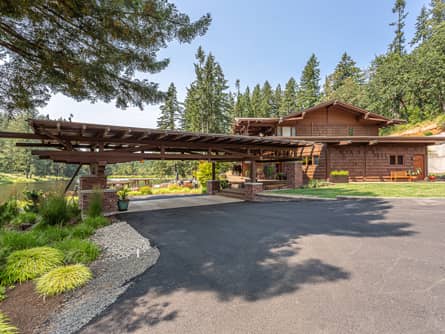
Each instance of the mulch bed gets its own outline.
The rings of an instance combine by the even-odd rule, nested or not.
[[[10,318],[12,324],[18,328],[21,334],[31,334],[36,329],[40,327],[44,322],[48,320],[50,315],[61,305],[64,299],[64,295],[61,295],[44,299],[35,292],[35,286],[33,282],[27,282],[22,284],[18,284],[14,289],[8,290],[6,300],[0,302],[0,310]]]

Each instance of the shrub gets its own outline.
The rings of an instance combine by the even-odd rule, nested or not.
[[[102,202],[103,202],[103,198],[102,194],[98,191],[94,191],[90,199],[88,208],[87,209],[87,216],[92,217],[96,217],[101,215],[103,211]]]
[[[426,131],[422,134],[425,136],[432,136],[433,134],[433,132],[431,131]]]
[[[38,234],[39,238],[39,239],[44,240],[46,244],[47,243],[58,241],[62,240],[67,237],[70,236],[71,232],[68,228],[60,226],[43,226],[31,232]]]
[[[3,334],[14,334],[18,333],[18,331],[16,327],[10,324],[10,322],[9,318],[2,313],[0,311],[0,333]]]
[[[15,226],[20,227],[23,225],[28,224],[34,225],[37,221],[38,217],[36,213],[32,212],[21,212],[12,222]]]
[[[15,198],[13,198],[0,205],[0,226],[10,223],[17,215],[19,212],[19,210],[17,202]]]
[[[84,223],[82,223],[76,225],[70,229],[70,236],[73,238],[77,238],[84,239],[88,237],[93,234],[95,230],[94,227]]]
[[[47,225],[55,225],[64,224],[69,221],[70,217],[68,206],[66,200],[63,196],[51,195],[44,201],[40,210],[40,213],[42,217],[43,223]]]
[[[85,224],[94,228],[95,229],[105,226],[109,224],[109,220],[106,218],[102,216],[97,216],[95,217],[88,217],[85,219],[84,220],[84,224]]]
[[[345,170],[334,170],[330,172],[330,175],[333,176],[349,176],[349,171]]]
[[[68,239],[54,243],[52,246],[62,251],[64,255],[64,262],[68,264],[75,263],[89,263],[93,261],[98,257],[100,253],[100,249],[93,243],[87,240],[83,240],[76,238]]]
[[[74,219],[76,221],[80,221],[81,219],[81,211],[78,205],[78,202],[72,200],[68,203],[67,204],[68,214],[70,218],[70,219]]]
[[[38,279],[37,278],[36,287],[38,293],[44,296],[53,296],[64,292],[73,290],[87,283],[92,278],[92,274],[89,268],[81,264],[75,264],[56,268],[50,271]]]
[[[7,285],[17,282],[21,283],[27,280],[36,278],[54,268],[63,264],[64,254],[59,250],[48,247],[37,247],[28,249],[16,251],[9,255],[2,276],[3,282]]]
[[[143,195],[151,195],[152,193],[152,188],[149,186],[143,186],[139,188],[139,192]]]
[[[40,201],[43,195],[43,191],[32,190],[30,191],[24,191],[23,194],[27,202],[26,207],[25,205],[25,210],[31,212],[38,212],[38,209]]]

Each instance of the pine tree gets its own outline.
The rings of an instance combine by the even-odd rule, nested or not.
[[[431,0],[430,6],[431,16],[431,28],[435,28],[436,27],[445,21],[445,1],[443,0]]]
[[[283,96],[282,98],[282,93],[281,86],[282,85],[278,84],[273,94],[272,107],[270,116],[273,117],[278,117],[280,114],[281,103]]]
[[[250,90],[249,86],[247,86],[244,93],[242,101],[243,101],[243,113],[244,117],[254,117],[254,114],[252,109],[251,98]]]
[[[261,109],[262,96],[261,95],[261,89],[259,84],[258,84],[256,85],[255,85],[253,90],[252,93],[251,101],[252,115],[249,117],[260,117]]]
[[[320,88],[319,84],[320,80],[320,74],[319,63],[317,57],[313,53],[304,67],[300,81],[299,89],[297,95],[297,106],[299,109],[303,109],[311,107],[318,103],[320,98]]]
[[[197,36],[202,35],[206,32],[211,20],[209,13],[193,23],[186,14],[180,13],[174,5],[165,0],[111,1],[45,1],[3,1],[0,5],[0,53],[2,61],[0,67],[0,108],[11,113],[45,106],[53,93],[60,93],[78,100],[116,102],[116,106],[123,109],[131,105],[142,108],[145,103],[159,103],[165,95],[158,90],[158,84],[148,81],[135,78],[136,71],[152,74],[159,72],[169,65],[169,59],[157,59],[158,51],[172,41],[176,40],[182,43],[189,43]]]
[[[197,63],[195,63],[195,68],[196,80],[188,87],[185,103],[184,117],[185,129],[191,131],[195,131],[209,133],[224,133],[228,131],[230,123],[230,112],[229,97],[226,91],[228,87],[221,67],[210,52],[207,57],[201,47],[199,47],[196,55]]]
[[[159,129],[167,129],[172,130],[177,128],[177,124],[181,119],[182,112],[182,108],[180,104],[177,99],[177,93],[175,85],[171,83],[168,89],[166,94],[166,98],[164,104],[160,106],[161,114],[158,120],[157,125]]]
[[[273,109],[273,93],[272,88],[269,82],[265,81],[262,88],[261,93],[261,99],[260,110],[258,116],[261,117],[271,117],[274,113],[272,109]]]
[[[416,29],[415,34],[411,42],[410,43],[411,46],[418,44],[420,44],[429,38],[431,32],[429,28],[429,13],[426,7],[422,5],[421,11],[416,21]]]
[[[405,20],[408,14],[405,12],[406,6],[406,0],[395,0],[395,3],[392,9],[392,12],[397,15],[397,20],[389,25],[396,27],[395,31],[395,35],[393,40],[389,47],[390,52],[396,53],[401,55],[405,53],[405,39],[404,34]]]
[[[244,116],[243,103],[243,96],[240,91],[240,81],[241,80],[237,79],[235,84],[236,90],[235,100],[233,108],[232,117],[233,118],[239,117],[243,117]]]
[[[335,98],[337,98],[335,92],[341,87],[345,84],[346,80],[348,80],[348,85],[351,86],[351,83],[361,84],[363,81],[363,75],[361,70],[356,65],[355,61],[345,52],[342,56],[333,73],[326,77],[324,85],[324,100],[329,100]]]
[[[286,115],[292,112],[296,111],[297,105],[297,95],[296,97],[297,85],[296,80],[292,77],[291,77],[286,84],[284,92],[282,96],[282,99],[280,104],[279,115],[282,116]]]

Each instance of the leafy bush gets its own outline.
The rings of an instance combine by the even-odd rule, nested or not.
[[[73,238],[85,239],[93,234],[95,230],[94,227],[84,223],[82,223],[76,225],[70,229],[70,236]]]
[[[21,212],[12,222],[15,226],[19,227],[25,224],[29,224],[33,225],[37,222],[38,218],[37,214],[33,212]]]
[[[68,264],[75,263],[89,263],[93,261],[98,257],[100,253],[100,249],[93,243],[89,241],[76,238],[72,239],[68,239],[52,244],[52,248],[53,247],[62,251],[64,255],[64,262]]]
[[[2,313],[0,311],[0,333],[3,334],[17,334],[18,332],[17,328],[14,326],[10,324],[10,322],[9,318]]]
[[[426,131],[422,134],[425,136],[432,136],[433,134],[433,132],[431,131]]]
[[[40,212],[44,224],[49,225],[60,225],[64,224],[69,221],[70,217],[70,213],[68,207],[65,197],[56,195],[51,195],[44,201],[41,207]]]
[[[306,188],[318,188],[325,187],[329,185],[329,183],[315,179],[311,179],[305,187]]]
[[[0,284],[0,301],[2,301],[6,299],[6,288],[5,286],[1,286]],[[0,332],[1,334],[1,330]]]
[[[13,198],[0,205],[0,226],[10,223],[17,215],[19,212],[19,210],[17,202],[15,198]]]
[[[87,283],[92,278],[92,274],[89,268],[81,264],[75,264],[56,268],[50,271],[38,279],[37,278],[36,287],[38,293],[44,296],[53,296],[64,292],[73,290]]]
[[[330,172],[330,175],[333,176],[349,176],[349,171],[345,170],[334,170]]]
[[[84,224],[85,224],[94,228],[95,229],[105,226],[109,224],[109,220],[106,218],[102,216],[98,216],[96,217],[88,217],[85,219],[84,220]]]
[[[74,219],[76,221],[80,221],[81,219],[81,211],[78,205],[78,202],[71,200],[71,201],[67,203],[68,214],[70,218],[70,219]]]
[[[152,188],[149,186],[143,186],[139,188],[139,192],[143,195],[151,195],[152,193]]]
[[[43,191],[32,190],[30,191],[25,191],[23,192],[24,196],[27,201],[27,203],[25,207],[25,210],[29,212],[38,212],[38,209],[40,201],[43,195]]]
[[[196,175],[197,179],[202,187],[206,189],[207,184],[207,180],[208,181],[212,179],[212,163],[206,162],[200,162],[198,166],[198,171],[197,169]]]
[[[7,286],[16,282],[20,283],[27,280],[36,278],[54,268],[63,264],[64,254],[59,250],[48,247],[37,247],[28,249],[16,251],[10,254],[7,259],[6,265],[2,274],[2,280]]]
[[[87,209],[87,216],[92,217],[96,217],[101,215],[103,211],[103,207],[102,202],[103,204],[103,198],[102,194],[98,191],[94,191],[90,199],[89,205]]]

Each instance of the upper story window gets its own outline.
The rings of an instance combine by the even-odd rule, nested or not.
[[[277,136],[284,136],[288,137],[291,136],[296,136],[296,128],[294,127],[278,127],[277,130]]]

